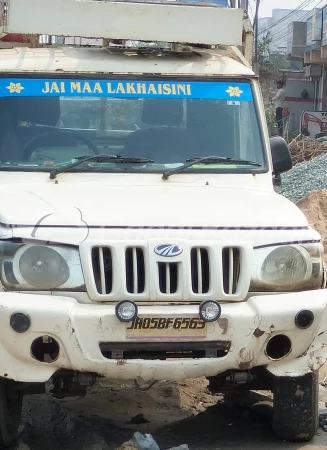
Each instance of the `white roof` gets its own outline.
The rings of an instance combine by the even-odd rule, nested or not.
[[[97,1],[91,0],[9,0],[9,5],[7,29],[7,33],[44,34],[62,36],[81,36],[91,38],[100,38],[165,42],[181,42],[228,45],[242,45],[242,37],[244,10],[235,8],[221,8],[211,3],[188,3],[175,1],[159,0],[118,1],[106,0]]]
[[[17,48],[0,50],[0,73],[20,73],[33,72],[53,74],[67,73],[112,74],[124,74],[128,73],[141,74],[193,75],[211,75],[254,76],[253,71],[245,65],[221,53],[219,54],[213,51],[203,51],[177,55],[173,53],[138,55],[134,48],[119,52],[103,48],[76,48],[64,47],[62,48]]]

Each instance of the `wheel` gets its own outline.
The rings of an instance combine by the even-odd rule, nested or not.
[[[13,388],[15,384],[14,382],[0,377],[0,448],[3,449],[8,447],[16,440],[21,417],[23,396],[14,392]]]
[[[275,377],[274,382],[274,400],[273,423],[273,429],[276,435],[284,440],[293,441],[310,441],[316,433],[319,425],[318,408],[318,401],[319,381],[318,372],[314,372],[300,377]]]

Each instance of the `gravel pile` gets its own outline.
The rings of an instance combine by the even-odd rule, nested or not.
[[[306,161],[295,165],[292,170],[282,175],[282,182],[281,186],[276,186],[275,190],[286,197],[291,201],[296,202],[304,197],[311,192],[317,190],[322,190],[327,189],[327,154],[323,154],[309,161]]]

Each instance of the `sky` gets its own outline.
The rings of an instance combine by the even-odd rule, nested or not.
[[[305,1],[303,0],[261,0],[259,14],[260,17],[264,17],[271,16],[272,9],[279,9],[277,8],[286,9],[295,9]],[[319,2],[319,6],[324,6],[322,5],[327,4],[327,0],[322,1],[320,0],[315,0],[313,1],[307,0],[308,6],[303,9],[307,9],[312,10]],[[255,0],[250,0],[251,7],[253,12],[255,11]]]

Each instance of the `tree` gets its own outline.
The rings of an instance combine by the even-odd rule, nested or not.
[[[273,37],[270,32],[267,32],[260,40],[258,43],[258,53],[259,73],[262,78],[269,79],[276,79],[280,77],[280,69],[290,69],[290,63],[287,59],[285,54],[281,52],[271,52],[271,46],[273,39]]]

